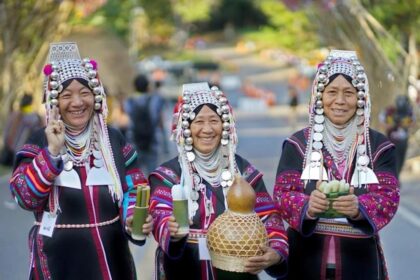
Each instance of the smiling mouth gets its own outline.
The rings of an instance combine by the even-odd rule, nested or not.
[[[332,112],[336,114],[343,114],[347,112],[347,110],[339,109],[332,109]]]
[[[68,112],[73,116],[77,116],[75,117],[79,116],[82,116],[85,112],[86,110],[84,109],[82,110]]]

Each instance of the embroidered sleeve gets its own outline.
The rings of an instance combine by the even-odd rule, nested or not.
[[[267,231],[270,247],[277,251],[282,258],[282,262],[275,265],[266,271],[269,274],[274,277],[281,277],[286,274],[285,264],[288,257],[288,243],[283,222],[278,209],[267,191],[262,177],[263,175],[250,164],[244,170],[243,174],[248,182],[253,186],[256,194],[256,200],[255,211],[263,222]]]
[[[149,178],[150,185],[152,190],[150,206],[149,210],[153,217],[154,221],[154,225],[153,234],[159,245],[166,254],[171,257],[177,257],[182,253],[182,249],[186,243],[186,238],[177,242],[171,242],[170,233],[168,227],[167,222],[173,211],[172,202],[171,187],[177,182],[179,182],[179,177],[170,169],[161,165],[156,171],[152,172]]]
[[[143,173],[138,166],[137,159],[137,154],[135,150],[132,145],[126,144],[123,149],[123,155],[125,163],[125,171],[126,169],[125,179],[122,187],[124,192],[122,207],[120,208],[120,212],[124,225],[127,218],[132,216],[134,212],[134,208],[136,201],[136,195],[138,187],[144,187],[148,185],[147,179],[145,177]]]
[[[23,149],[17,153],[17,160],[18,164],[14,171],[10,180],[10,189],[15,199],[22,208],[32,211],[43,211],[46,207],[50,191],[51,191],[55,178],[59,175],[63,168],[62,160],[58,161],[58,166],[55,166],[52,160],[49,156],[46,148],[42,149],[35,145],[26,144],[21,148]]]
[[[370,184],[367,186],[368,192],[359,196],[359,203],[362,214],[368,221],[373,228],[373,233],[376,233],[391,221],[397,210],[400,197],[399,184],[395,174],[395,149],[392,148],[385,151],[381,154],[377,156],[374,162],[375,173],[380,184]]]
[[[309,198],[304,192],[304,188],[302,180],[300,178],[302,170],[303,158],[298,150],[297,151],[296,145],[286,140],[283,145],[283,149],[278,168],[274,189],[274,198],[279,207],[281,215],[292,228],[299,231],[303,222],[304,215]]]

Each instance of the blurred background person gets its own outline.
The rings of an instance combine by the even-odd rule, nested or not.
[[[407,95],[400,95],[396,97],[394,104],[389,106],[381,112],[380,117],[380,121],[385,130],[386,135],[395,146],[396,150],[396,160],[397,176],[399,176],[403,168],[408,146],[409,136],[409,128],[413,126],[415,121],[415,115],[410,101]]]
[[[137,96],[129,97],[124,103],[124,110],[130,118],[130,124],[127,133],[127,139],[135,145],[140,157],[140,162],[143,172],[147,175],[158,166],[158,162],[160,151],[165,147],[167,152],[167,146],[162,138],[167,137],[164,128],[164,120],[163,116],[164,100],[157,90],[154,89],[147,76],[143,74],[139,74],[134,80],[134,84]],[[157,84],[159,90],[161,84],[159,81]]]
[[[12,166],[15,158],[15,153],[21,149],[23,145],[33,133],[43,126],[43,122],[41,118],[33,109],[32,103],[33,99],[33,96],[25,93],[20,102],[18,111],[12,112],[6,122],[4,133],[4,145],[0,157],[0,163],[7,166]]]

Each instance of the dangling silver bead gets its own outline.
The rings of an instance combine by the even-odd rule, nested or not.
[[[359,116],[365,115],[364,114],[364,109],[360,108],[356,110],[356,114]]]
[[[97,87],[99,84],[99,80],[95,78],[93,80],[92,78],[89,82],[89,86],[92,88]]]
[[[352,65],[353,63],[353,66],[359,66],[360,64],[360,62],[358,61],[353,61]]]
[[[358,91],[358,98],[361,99],[365,98],[365,92],[363,91]]]
[[[318,80],[323,83],[327,80],[325,79],[327,78],[325,74],[321,74],[318,76]]]
[[[317,91],[315,95],[317,99],[321,99],[322,97],[322,93],[318,91]]]
[[[360,108],[363,108],[364,107],[364,103],[366,103],[362,100],[358,100],[357,102],[357,106]]]
[[[325,88],[324,84],[322,83],[318,83],[317,88],[317,90],[322,92]]]
[[[57,81],[52,81],[51,80],[50,85],[52,89],[57,89],[59,85]]]
[[[360,65],[356,67],[356,71],[359,75],[359,73],[364,73],[364,69],[362,65],[361,67]]]
[[[193,110],[191,113],[190,111],[189,118],[190,120],[194,120],[196,116],[196,114]]]
[[[192,145],[193,143],[193,138],[191,137],[189,137],[185,139],[185,143],[188,145]]]
[[[50,102],[52,104],[50,105],[57,106],[58,104],[58,100],[56,98],[52,98]]]
[[[218,89],[215,93],[216,97],[218,98],[222,96],[223,96],[223,92],[219,90]]]
[[[219,116],[222,115],[222,111],[219,107],[218,109],[217,107],[216,112]]]
[[[315,112],[317,115],[322,115],[324,113],[324,109],[322,108],[317,108],[316,107]]]
[[[87,58],[83,58],[83,63],[84,63],[87,64],[85,63],[90,63],[91,59],[90,61],[90,58],[86,57]]]
[[[190,97],[185,95],[182,97],[184,103],[190,103]]]
[[[229,138],[229,132],[227,131],[222,131],[222,138],[225,139]]]
[[[190,137],[191,135],[191,130],[189,129],[185,129],[183,132],[184,137]]]
[[[328,68],[324,65],[322,65],[319,70],[320,72],[321,73],[325,73],[323,74],[327,73]]]
[[[95,70],[89,70],[88,73],[88,77],[91,79],[96,77],[97,73]]]
[[[364,90],[365,84],[363,83],[358,83],[357,85],[357,89],[360,90]]]
[[[228,122],[223,122],[223,126],[222,124],[223,128],[223,130],[224,130],[228,131],[230,128],[230,123]]]
[[[187,128],[189,127],[189,122],[185,120],[183,121],[182,122],[182,128],[186,129]]]
[[[227,139],[221,139],[221,143],[224,147],[225,146],[229,144],[229,140]]]
[[[93,87],[93,91],[95,95],[98,95],[102,93],[101,87],[95,87],[94,89]]]
[[[192,152],[187,152],[187,158],[189,162],[191,162],[195,160],[195,154]]]
[[[56,98],[58,97],[58,91],[56,90],[51,90],[50,93],[50,97],[55,99]]]
[[[221,109],[223,113],[228,113],[229,111],[229,106],[225,105],[223,105]]]
[[[187,120],[189,118],[189,114],[185,112],[183,113],[182,114],[182,118],[183,120]]]
[[[227,102],[227,98],[223,97],[222,96],[219,100],[222,105],[225,105]]]
[[[229,114],[223,114],[222,116],[222,120],[225,122],[229,121]]]
[[[95,101],[95,102],[100,103],[98,102],[102,102],[103,98],[101,95],[97,95],[94,97]]]
[[[357,76],[357,78],[360,82],[364,82],[365,80],[365,75],[361,73],[360,72]]]
[[[323,102],[321,100],[317,100],[316,103],[316,107],[318,108],[322,108],[323,106]]]
[[[96,110],[100,110],[101,108],[101,103],[95,103],[94,108]]]
[[[91,70],[93,70],[93,65],[89,62],[90,63],[85,63],[84,66],[88,71]]]
[[[186,151],[191,151],[193,148],[193,146],[191,145],[185,145],[184,148]]]
[[[58,72],[54,71],[53,71],[50,76],[52,80],[57,80],[59,76]]]
[[[213,91],[217,91],[219,88],[216,86],[212,86],[211,89]]]
[[[187,104],[183,104],[182,107],[185,112],[189,112],[190,110],[190,106]]]

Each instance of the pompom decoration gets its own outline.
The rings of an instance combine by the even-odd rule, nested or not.
[[[43,70],[44,74],[48,76],[51,75],[51,74],[53,71],[52,65],[50,64],[48,64],[44,66]]]
[[[94,60],[90,60],[91,65],[92,63],[93,69],[94,70],[98,69],[97,68],[97,62]]]

